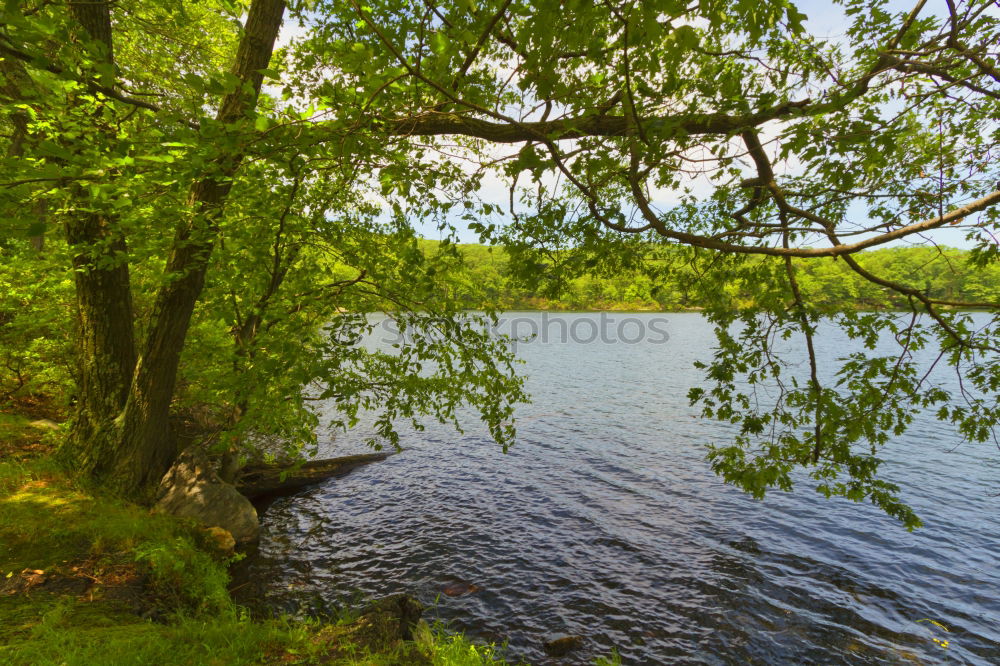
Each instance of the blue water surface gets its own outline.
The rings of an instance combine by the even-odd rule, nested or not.
[[[428,613],[476,639],[508,644],[508,656],[532,663],[588,663],[615,647],[626,664],[728,663],[1000,663],[1000,496],[1000,454],[994,444],[962,443],[951,428],[924,414],[885,450],[887,476],[904,487],[903,498],[915,508],[927,526],[911,534],[873,506],[819,496],[805,477],[793,493],[774,492],[759,502],[715,478],[705,459],[706,444],[728,442],[732,427],[700,418],[685,396],[702,379],[692,362],[710,359],[714,339],[710,325],[697,314],[616,314],[637,319],[622,329],[630,342],[608,340],[587,341],[590,324],[576,324],[576,342],[550,327],[547,339],[517,346],[535,402],[518,412],[519,443],[506,456],[474,420],[463,435],[441,425],[403,433],[404,453],[274,503],[264,513],[261,549],[248,568],[273,606],[293,611],[323,610],[362,596],[407,592],[434,606]],[[855,348],[835,331],[821,331],[818,349],[828,375],[836,358]],[[364,452],[365,427],[323,442],[323,456]],[[544,641],[565,633],[585,636],[583,647],[558,661],[545,655]],[[456,583],[474,591],[453,598],[441,592]],[[804,372],[804,359],[790,342],[792,367]],[[599,314],[560,314],[566,325]],[[669,336],[648,335],[654,318]],[[541,313],[511,314],[541,323]]]

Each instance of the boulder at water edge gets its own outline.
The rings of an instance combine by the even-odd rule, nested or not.
[[[232,486],[221,480],[203,453],[191,447],[182,452],[160,483],[155,510],[174,515],[192,518],[206,527],[219,527],[230,532],[237,543],[243,544],[255,541],[258,535],[259,523],[257,513],[251,502]]]

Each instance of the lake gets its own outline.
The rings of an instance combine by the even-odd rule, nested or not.
[[[715,478],[704,458],[706,443],[728,441],[729,426],[700,418],[685,396],[701,379],[692,362],[711,358],[712,331],[699,314],[610,314],[615,341],[587,340],[600,314],[547,313],[548,323],[562,318],[546,339],[518,345],[534,403],[519,410],[519,443],[505,456],[471,418],[464,435],[442,425],[403,433],[404,453],[272,504],[264,514],[260,552],[248,568],[272,606],[295,612],[321,612],[358,598],[405,591],[434,606],[426,613],[477,640],[508,643],[508,656],[535,664],[585,664],[616,647],[625,664],[701,663],[1000,663],[1000,495],[1000,454],[994,444],[962,444],[951,428],[925,416],[884,450],[886,475],[904,487],[903,499],[914,506],[926,525],[912,534],[870,505],[822,498],[804,479],[793,493],[773,492],[760,503]],[[363,452],[364,429],[324,441],[321,454],[331,456]],[[560,661],[545,657],[544,641],[568,633],[586,637],[581,648]],[[850,348],[836,332],[821,331],[819,354],[830,359]],[[479,588],[460,597],[441,592],[454,583]],[[542,325],[543,313],[515,313],[509,316]],[[657,322],[667,335],[648,335]],[[575,331],[564,341],[562,326]]]

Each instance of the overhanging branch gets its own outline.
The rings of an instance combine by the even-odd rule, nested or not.
[[[628,117],[612,115],[588,115],[544,121],[511,123],[493,122],[465,115],[431,112],[412,117],[390,121],[387,127],[390,134],[401,136],[428,136],[459,135],[479,138],[498,143],[514,143],[544,139],[561,140],[598,136],[612,137],[624,136],[636,131]],[[743,115],[692,113],[643,119],[639,121],[644,131],[674,136],[681,134],[732,134],[749,127],[756,127],[769,121],[789,116],[808,105],[811,101],[807,99],[783,104],[751,114]]]

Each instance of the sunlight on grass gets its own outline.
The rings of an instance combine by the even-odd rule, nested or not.
[[[462,634],[449,633],[443,624],[437,622],[432,625],[422,622],[418,626],[414,637],[415,641],[425,654],[429,655],[435,666],[502,666],[509,663],[498,654],[503,650],[493,645],[474,645]]]

